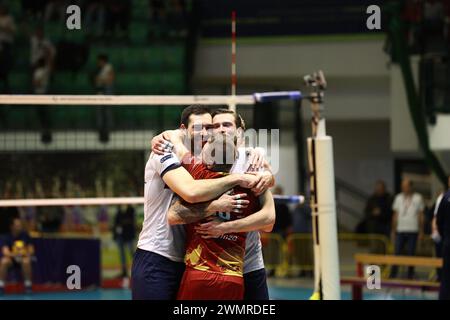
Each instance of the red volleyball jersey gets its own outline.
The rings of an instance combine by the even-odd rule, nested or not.
[[[185,261],[187,267],[202,271],[242,277],[245,249],[246,233],[233,233],[223,235],[217,238],[205,239],[195,232],[195,226],[208,221],[206,219],[198,222],[186,225],[187,231],[187,237]],[[216,217],[221,220],[226,221],[234,220],[243,218],[260,210],[260,206],[259,199],[249,189],[245,189],[238,186],[233,188],[229,193],[234,194],[246,193],[247,197],[245,199],[250,201],[249,205],[240,213],[226,212],[216,213]],[[194,179],[212,179],[222,177],[227,173],[215,172],[207,169],[206,165],[190,163],[192,164],[185,164],[185,168],[187,169]]]

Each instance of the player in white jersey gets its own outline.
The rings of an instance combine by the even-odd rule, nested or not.
[[[262,251],[262,246],[258,230],[266,231],[273,225],[275,217],[266,216],[254,214],[243,219],[236,220],[231,223],[228,222],[218,223],[211,222],[203,225],[203,229],[198,232],[204,232],[205,236],[219,236],[226,233],[235,232],[248,232],[246,243],[244,266],[245,300],[269,300],[268,291]],[[231,171],[233,173],[242,173],[251,170],[257,170],[262,163],[268,169],[262,171],[259,175],[260,180],[253,190],[256,194],[260,194],[274,185],[274,178],[267,163],[262,161],[254,161],[253,156],[242,146],[240,146],[238,158]],[[234,112],[227,109],[218,109],[213,112],[213,128],[215,132],[220,132],[231,136],[238,137],[237,141],[241,141],[242,134],[245,129],[245,125],[241,117]],[[189,223],[203,218],[202,213],[192,207],[192,211],[189,216],[189,220],[185,219],[178,223]],[[180,212],[179,215],[189,215],[185,212]],[[153,149],[158,147],[154,140]],[[166,133],[166,138],[170,134]],[[163,142],[159,140],[159,145]]]
[[[146,165],[145,172],[145,191],[144,218],[143,227],[139,237],[138,246],[133,261],[131,278],[133,299],[149,299],[166,300],[175,298],[184,269],[183,257],[185,252],[184,243],[184,229],[178,226],[170,226],[167,219],[167,213],[175,193],[189,203],[205,202],[217,198],[231,188],[237,185],[247,188],[254,187],[259,180],[256,176],[241,174],[233,174],[219,179],[201,180],[194,180],[191,176],[181,165],[175,154],[169,153],[158,155],[152,153]],[[208,110],[204,111],[201,107],[192,106],[185,109],[182,115],[182,122],[185,127],[192,128],[200,124],[204,135],[207,128],[201,124],[211,122],[211,117]],[[220,199],[208,203],[202,211],[214,213],[233,206],[234,199]]]

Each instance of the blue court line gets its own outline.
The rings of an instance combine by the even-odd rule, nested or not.
[[[0,296],[0,300],[131,300],[131,291],[127,289],[95,289],[93,290],[87,290],[67,292],[39,293],[27,294],[7,294]],[[308,300],[311,295],[313,290],[311,288],[293,287],[270,286],[269,290],[269,294],[272,300]],[[423,300],[432,299],[422,296],[404,295],[380,293],[370,293],[364,292],[364,300]],[[342,291],[342,300],[351,300],[351,295],[349,291]]]

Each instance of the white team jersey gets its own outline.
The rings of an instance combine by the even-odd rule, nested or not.
[[[170,226],[168,222],[167,214],[174,194],[168,186],[163,182],[162,176],[169,171],[180,167],[180,163],[177,157],[173,153],[169,153],[162,156],[151,153],[145,168],[145,185],[144,196],[145,200],[144,207],[144,220],[142,230],[139,236],[137,247],[140,249],[153,252],[161,255],[175,262],[183,262],[185,251],[185,231],[184,226],[180,225]]]
[[[260,235],[258,231],[252,231],[247,233],[246,242],[244,262],[244,274],[254,271],[259,270],[264,268],[264,263],[262,251],[262,245],[260,239]],[[242,147],[238,149],[238,156],[229,173],[242,173],[246,172],[250,165],[247,158],[245,148]]]

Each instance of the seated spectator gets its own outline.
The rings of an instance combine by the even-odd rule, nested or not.
[[[26,0],[21,0],[21,4],[22,10],[25,14],[29,16],[33,19],[40,20],[42,19],[45,8],[47,1],[48,0],[32,0],[34,1]]]
[[[37,218],[39,227],[39,231],[46,233],[52,233],[60,231],[64,216],[64,208],[59,206],[50,206],[46,207],[38,207],[37,212]],[[53,182],[53,186],[51,194],[53,198],[61,198],[60,185],[59,178],[55,178]],[[40,189],[37,193],[42,195],[43,199],[46,196],[40,184],[36,186]]]
[[[168,26],[170,29],[169,33],[169,37],[174,38],[184,38],[187,34],[187,15],[186,4],[184,0],[172,0],[168,14],[167,21],[168,19]]]
[[[102,54],[98,56],[97,64],[98,62],[98,71],[95,77],[95,83],[96,89],[98,94],[102,94],[109,95],[114,93],[114,89],[115,73],[112,65],[108,61],[108,55]],[[110,129],[112,125],[112,112],[110,107],[101,106],[97,110],[97,126],[99,130],[99,137],[100,141],[105,142],[109,141],[109,135]]]
[[[0,266],[0,294],[4,293],[5,280],[9,269],[11,268],[19,268],[22,270],[24,278],[25,289],[27,293],[31,293],[32,289],[32,269],[31,260],[34,253],[34,248],[31,242],[31,239],[28,233],[24,230],[22,222],[19,218],[16,218],[11,225],[11,232],[6,237],[2,249],[3,257],[2,255]]]
[[[84,24],[86,27],[87,33],[92,36],[96,36],[101,37],[104,33],[105,27],[106,11],[105,0],[101,1],[89,1],[86,5],[86,9],[85,7],[86,12],[85,17]]]
[[[127,0],[111,0],[107,2],[106,27],[106,31],[108,35],[112,36],[116,35],[119,37],[126,37],[128,33],[128,27],[130,22],[131,12],[131,2]]]
[[[10,232],[10,225],[14,218],[18,218],[20,214],[17,207],[0,207],[0,241],[2,237]],[[13,192],[13,185],[11,181],[7,181],[5,184],[2,196],[2,199],[14,199]]]
[[[0,3],[0,81],[3,85],[3,89],[0,89],[0,93],[10,93],[9,80],[9,74],[13,61],[12,47],[16,30],[16,27],[13,16],[8,13],[7,7]]]
[[[50,80],[50,74],[51,70],[49,66],[46,62],[45,58],[41,58],[35,66],[32,76],[32,80],[33,94],[47,94]],[[41,127],[41,141],[44,143],[50,143],[52,140],[50,111],[49,107],[44,105],[45,106],[38,106],[35,108]]]
[[[66,0],[48,0],[46,5],[44,17],[45,21],[61,21],[65,20],[67,7],[71,4],[70,1]]]

